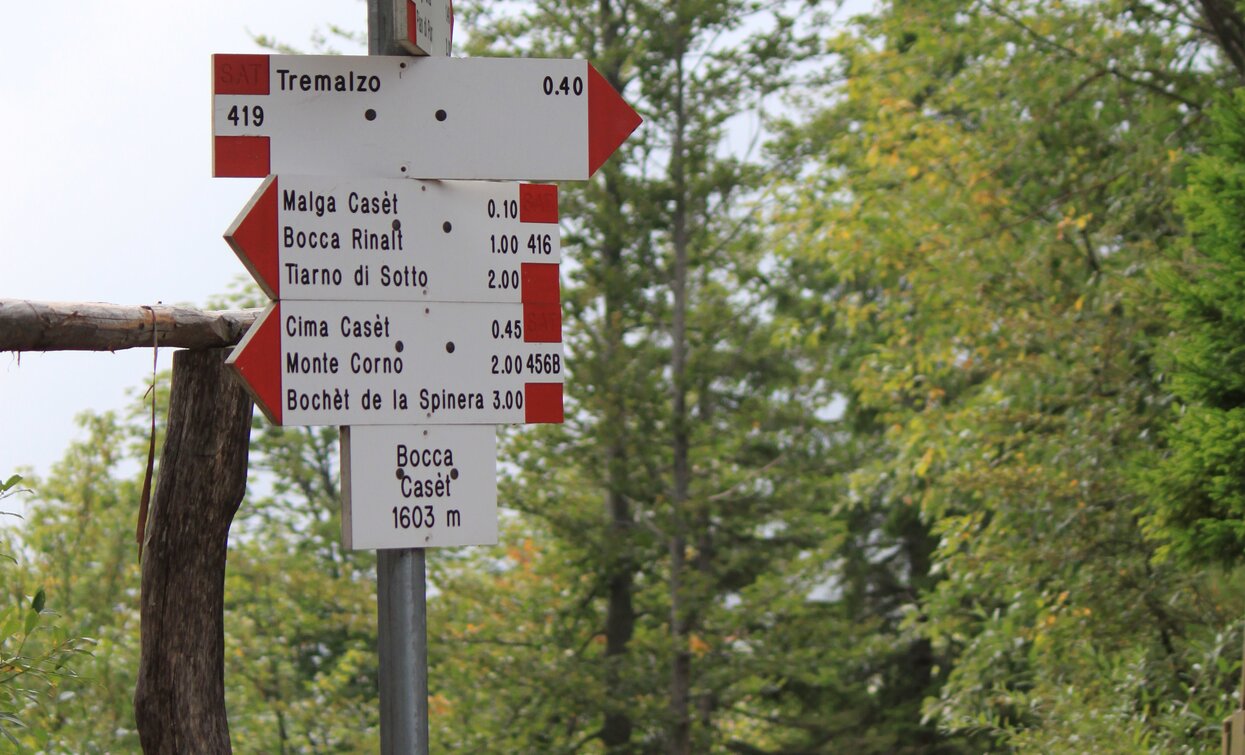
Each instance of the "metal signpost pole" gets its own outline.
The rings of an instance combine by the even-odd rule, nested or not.
[[[381,753],[427,755],[429,748],[425,550],[421,549],[379,549],[377,555],[378,644],[381,746]],[[402,54],[395,42],[393,0],[368,0],[369,55]]]
[[[425,559],[425,549],[379,549],[377,553],[377,583],[381,752],[396,755],[407,753],[427,755],[429,745]]]

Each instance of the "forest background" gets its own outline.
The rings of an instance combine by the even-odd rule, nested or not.
[[[562,186],[568,422],[503,431],[502,543],[430,553],[431,740],[435,751],[507,753],[727,753],[1194,752],[1217,748],[1220,722],[1237,704],[1245,607],[1245,102],[1245,17],[1235,0],[894,0],[845,20],[834,3],[734,0],[533,0],[457,7],[465,54],[587,57],[642,114],[646,123],[588,184]],[[374,554],[341,549],[336,429],[282,429],[257,421],[252,437],[253,486],[233,526],[226,589],[226,693],[234,746],[238,752],[348,752],[377,750]],[[24,488],[25,516],[0,532],[0,747],[74,753],[138,751],[131,702],[137,665],[138,569],[132,534],[141,482],[128,473],[147,445],[139,406],[131,414],[92,413],[51,473],[7,482],[0,511]],[[255,292],[238,291],[228,302],[257,304]]]

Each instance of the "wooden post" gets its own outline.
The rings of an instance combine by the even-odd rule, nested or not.
[[[141,653],[134,707],[143,753],[232,752],[224,701],[223,658],[223,598],[228,530],[245,492],[252,403],[245,389],[227,370],[223,362],[227,348],[175,353],[167,432],[143,548],[141,611]]]
[[[1245,650],[1243,648],[1240,698],[1238,704],[1238,708],[1233,714],[1223,721],[1221,740],[1221,755],[1245,755]],[[1243,632],[1243,644],[1245,644],[1245,632]]]

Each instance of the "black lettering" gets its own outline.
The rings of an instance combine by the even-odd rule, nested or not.
[[[286,356],[286,372],[290,374],[337,374],[339,369],[339,362],[336,356],[331,356],[326,353],[316,356],[310,356],[302,355],[297,352],[288,352]]]

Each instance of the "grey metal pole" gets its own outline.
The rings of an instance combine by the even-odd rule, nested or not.
[[[387,755],[427,755],[429,749],[425,551],[421,549],[382,550],[377,551],[378,638],[381,752]],[[368,25],[369,55],[393,55],[406,53],[394,40],[393,0],[368,0]]]
[[[427,755],[429,747],[425,556],[423,549],[378,550],[377,568],[379,673],[381,751],[387,755]]]

